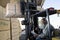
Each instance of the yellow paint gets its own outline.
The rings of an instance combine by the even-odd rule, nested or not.
[[[52,40],[60,40],[60,39],[55,37],[56,38],[52,38]]]

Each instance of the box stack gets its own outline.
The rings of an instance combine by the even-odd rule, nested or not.
[[[18,18],[11,18],[11,21],[10,20],[10,18],[6,18],[5,16],[6,12],[5,8],[4,8],[0,6],[0,40],[11,40],[11,36],[12,37],[12,40],[19,40],[19,38],[21,30],[19,22],[17,19]],[[10,21],[11,23],[11,24],[10,26]],[[11,27],[11,28],[10,29],[10,27]],[[11,30],[12,30],[12,31],[11,32]],[[13,35],[11,35],[11,34],[12,34]]]

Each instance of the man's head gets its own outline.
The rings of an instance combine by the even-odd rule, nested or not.
[[[44,29],[47,23],[47,22],[46,18],[42,18],[39,24],[39,28],[42,29]]]
[[[47,23],[47,22],[46,18],[42,18],[41,21],[45,26]]]

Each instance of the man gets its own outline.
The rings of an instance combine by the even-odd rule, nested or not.
[[[40,29],[43,31],[39,34],[34,33],[36,32],[32,32],[33,34],[36,38],[36,40],[42,40],[50,35],[48,34],[49,32],[47,20],[44,18],[42,18],[39,26],[39,30]],[[50,25],[50,29],[51,33],[50,31],[51,34],[54,29],[52,25]]]

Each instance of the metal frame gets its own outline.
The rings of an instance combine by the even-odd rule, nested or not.
[[[51,36],[50,32],[51,34],[50,29],[50,22],[48,10],[46,10],[46,13],[48,21],[48,30],[49,34],[48,32],[49,35],[48,40],[52,40]]]

